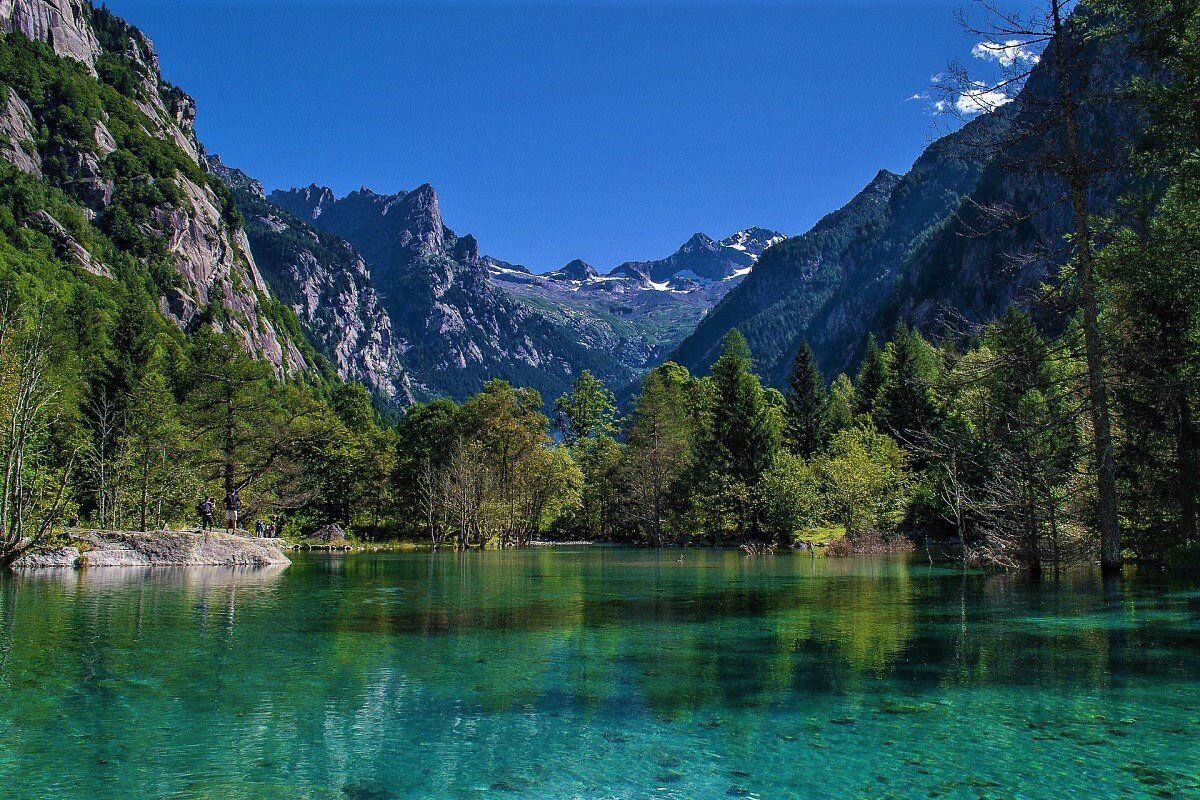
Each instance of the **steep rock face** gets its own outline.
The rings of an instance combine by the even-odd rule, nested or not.
[[[814,310],[830,297],[850,266],[842,260],[843,251],[854,238],[882,226],[901,178],[882,169],[872,181],[842,208],[824,217],[808,233],[779,242],[763,253],[754,270],[735,288],[727,294],[669,357],[696,371],[705,371],[718,356],[721,340],[730,329],[736,327],[746,336],[760,369],[770,381],[774,378],[781,355],[787,352],[798,331],[803,330]]]
[[[1063,178],[1029,169],[1029,165],[1066,160],[1061,139],[1054,128],[1007,148],[984,169],[976,186],[944,228],[916,247],[868,325],[875,332],[889,331],[901,320],[932,335],[947,329],[960,330],[995,319],[1009,304],[1034,305],[1042,284],[1055,282],[1068,253],[1067,238],[1074,230],[1074,217]],[[1087,87],[1088,100],[1081,105],[1076,119],[1082,151],[1105,162],[1111,172],[1100,176],[1088,194],[1093,214],[1119,215],[1121,198],[1132,188],[1130,173],[1120,169],[1130,143],[1137,140],[1143,125],[1135,104],[1121,97],[1131,78],[1153,71],[1121,37],[1091,39],[1083,59],[1088,74],[1078,82]],[[1007,114],[1018,130],[1042,130],[1047,114],[1054,113],[1057,79],[1047,68],[1036,70]],[[855,351],[850,342],[860,332],[832,317],[826,324],[818,343],[831,353],[831,363],[848,362]],[[994,209],[1001,209],[1004,222],[997,220]]]
[[[28,38],[47,42],[58,55],[73,58],[92,67],[102,51],[91,24],[92,8],[86,0],[0,0],[0,31],[19,31]]]
[[[154,48],[143,34],[102,7],[96,9],[83,0],[0,0],[0,28],[18,31],[30,39],[47,43],[58,57],[82,63],[93,80],[113,80],[103,95],[105,105],[90,137],[76,140],[72,132],[60,131],[40,153],[31,134],[40,125],[54,125],[55,116],[45,97],[23,96],[9,85],[0,124],[8,144],[0,148],[0,158],[64,191],[106,235],[114,235],[112,219],[121,215],[137,218],[137,236],[161,241],[166,247],[164,256],[177,276],[161,285],[160,311],[186,329],[202,322],[234,333],[250,351],[268,359],[282,373],[304,368],[307,364],[296,343],[289,342],[266,310],[267,286],[256,267],[244,232],[230,219],[228,198],[219,197],[199,167],[200,151],[192,126],[196,110],[190,97],[162,80]],[[135,186],[120,187],[114,179],[113,159],[131,155],[136,164],[140,146],[130,128],[139,128],[179,149],[174,174],[157,176],[161,199],[148,208]],[[22,220],[44,231],[54,229],[46,220]],[[81,264],[82,256],[73,252],[71,260]],[[49,62],[56,56],[35,56]],[[96,72],[102,60],[109,67]]]
[[[34,122],[29,106],[12,90],[6,92],[6,97],[0,99],[4,106],[0,110],[0,159],[9,162],[21,171],[40,179],[42,175],[42,161],[36,145]]]
[[[345,239],[364,257],[372,282],[391,320],[394,337],[408,343],[402,359],[416,397],[446,395],[461,399],[479,390],[485,380],[498,377],[539,389],[548,400],[567,388],[581,369],[588,369],[616,385],[630,380],[633,372],[607,350],[582,339],[551,310],[536,306],[493,286],[492,270],[529,278],[527,271],[481,255],[473,236],[460,237],[443,224],[437,194],[426,184],[412,191],[383,195],[364,188],[337,199],[330,190],[317,186],[270,193],[270,202],[317,228]]]
[[[282,209],[266,202],[261,184],[242,171],[225,166],[217,156],[207,156],[207,168],[233,188],[255,258],[273,293],[296,313],[314,347],[331,361],[340,378],[357,380],[394,403],[403,405],[413,402],[411,383],[401,364],[401,357],[408,344],[394,335],[390,317],[374,287],[364,259],[344,240],[319,230]]]
[[[724,300],[671,356],[693,369],[706,370],[715,358],[721,337],[734,326],[746,335],[760,369],[774,385],[783,385],[791,357],[802,341],[808,341],[827,377],[857,367],[868,333],[887,340],[898,321],[917,327],[929,335],[956,334],[996,318],[1011,303],[1030,306],[1043,282],[1054,281],[1067,253],[1066,238],[1075,225],[1062,180],[1035,166],[1063,160],[1061,135],[1045,116],[1054,113],[1057,76],[1044,64],[1034,71],[1014,102],[933,143],[902,178],[873,181],[882,202],[866,203],[867,214],[850,213],[841,223],[832,215],[807,234],[767,250],[752,274]],[[1154,68],[1140,60],[1122,37],[1088,37],[1080,60],[1087,71],[1072,80],[1089,91],[1077,117],[1083,152],[1105,155],[1111,168],[1142,129],[1131,104],[1121,100],[1119,90],[1132,78]],[[1118,199],[1129,187],[1125,179],[1108,178],[1092,188],[1093,213],[1104,215],[1119,211]],[[862,196],[836,214],[844,215]]]
[[[64,261],[74,264],[95,275],[103,277],[113,277],[108,267],[93,257],[79,242],[75,240],[60,222],[44,210],[38,209],[31,214],[27,222],[28,226],[45,234],[50,240],[58,257]]]

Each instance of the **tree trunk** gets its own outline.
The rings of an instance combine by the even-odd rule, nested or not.
[[[1107,382],[1104,372],[1103,343],[1099,326],[1099,302],[1094,270],[1093,237],[1089,221],[1086,176],[1081,162],[1076,119],[1076,103],[1063,47],[1066,35],[1063,24],[1061,0],[1052,0],[1054,36],[1053,45],[1060,94],[1064,144],[1068,162],[1067,178],[1074,217],[1080,304],[1083,320],[1084,342],[1098,486],[1098,521],[1101,539],[1101,570],[1110,575],[1121,567],[1121,548],[1116,496],[1116,486]]]
[[[1196,472],[1200,467],[1198,460],[1198,433],[1189,398],[1185,395],[1180,400],[1180,426],[1177,450],[1177,477],[1180,495],[1181,535],[1184,542],[1192,545],[1197,542],[1198,489],[1197,484],[1200,479]]]
[[[233,492],[235,487],[234,463],[236,446],[235,436],[236,430],[236,423],[234,409],[233,384],[226,382],[226,415],[224,429],[224,449],[223,480],[226,497],[230,496]]]
[[[147,530],[147,511],[149,499],[149,467],[150,455],[148,447],[143,452],[139,510],[139,514],[140,530],[144,532]]]

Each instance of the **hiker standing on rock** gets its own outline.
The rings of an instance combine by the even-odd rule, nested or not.
[[[225,500],[226,522],[226,531],[234,535],[238,528],[238,512],[240,509],[240,497],[236,489],[227,493]]]
[[[206,496],[197,506],[197,510],[200,521],[201,530],[206,531],[215,527],[214,515],[215,503],[214,499],[210,496]]]

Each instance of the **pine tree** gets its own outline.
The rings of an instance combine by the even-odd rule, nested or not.
[[[712,368],[712,376],[715,392],[712,425],[713,456],[724,468],[725,472],[749,485],[755,484],[770,465],[779,442],[778,425],[767,403],[760,380],[752,370],[752,362],[747,342],[735,328],[724,338],[724,351]]]
[[[823,418],[823,439],[827,440],[853,424],[856,406],[855,388],[847,375],[842,372],[835,380],[830,388]]]
[[[692,377],[686,368],[672,362],[668,362],[647,373],[642,383],[628,437],[626,468],[626,478],[633,496],[633,510],[635,528],[656,547],[667,542],[666,522],[672,508],[679,480],[693,465],[699,432],[697,405],[701,398],[698,381]]]
[[[809,458],[819,450],[823,442],[825,409],[827,400],[825,388],[810,347],[804,341],[796,352],[789,377],[784,412],[784,437],[791,451],[805,458]]]
[[[883,351],[879,347],[876,339],[873,333],[868,336],[864,357],[854,384],[856,400],[856,413],[870,415],[874,412],[877,398],[886,376],[886,369]]]
[[[267,363],[249,356],[234,336],[201,330],[197,333],[186,401],[186,419],[191,425],[197,440],[206,447],[200,464],[210,480],[219,480],[225,496],[268,478],[283,481],[295,477],[298,456],[321,432],[311,426],[324,407],[300,386],[276,383]]]
[[[1172,546],[1171,537],[1183,544],[1200,545],[1200,321],[1200,233],[1200,180],[1182,180],[1168,193],[1152,222],[1142,232],[1124,231],[1101,257],[1101,269],[1113,287],[1108,322],[1114,330],[1114,360],[1118,368],[1117,399],[1126,435],[1121,452],[1129,506],[1139,511],[1136,520],[1161,520],[1161,532],[1175,535],[1151,544],[1159,556]]]
[[[939,361],[937,353],[919,333],[900,323],[886,353],[885,377],[877,397],[874,414],[878,427],[899,438],[902,443],[911,442],[932,428],[936,412],[932,389],[937,376]]]
[[[765,473],[771,466],[780,442],[778,414],[769,404],[759,378],[753,371],[749,348],[743,336],[734,328],[724,338],[724,351],[714,365],[711,378],[714,392],[710,427],[706,442],[704,465],[714,486],[723,486],[724,505],[733,512],[737,536],[759,537],[762,530],[751,499]]]

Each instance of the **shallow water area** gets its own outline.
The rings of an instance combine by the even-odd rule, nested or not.
[[[1200,798],[1200,594],[1196,580],[1134,575],[1108,583],[1086,570],[1033,582],[1021,576],[968,574],[897,558],[749,557],[732,551],[540,548],[509,552],[305,555],[283,570],[106,570],[27,573],[0,578],[0,797],[108,800],[122,798],[548,798]]]

